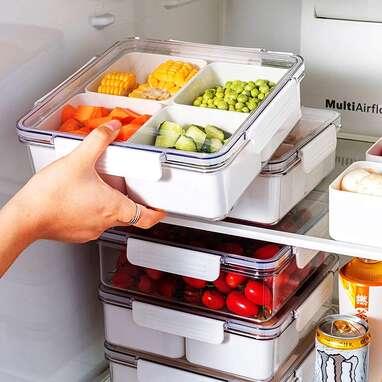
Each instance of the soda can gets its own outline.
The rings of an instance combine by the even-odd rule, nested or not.
[[[369,353],[369,348],[370,338],[368,325],[366,321],[359,317],[341,314],[328,316],[321,320],[317,328],[316,335],[316,350],[315,373],[314,382],[368,382]]]

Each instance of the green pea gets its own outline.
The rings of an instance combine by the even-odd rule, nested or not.
[[[260,92],[265,94],[265,93],[269,92],[270,89],[269,88],[267,85],[264,85],[259,87]]]
[[[212,105],[208,105],[208,108],[212,108],[215,109],[216,107],[213,103]]]
[[[245,106],[244,103],[240,102],[238,102],[237,104],[236,102],[235,109],[239,111]]]
[[[230,99],[226,102],[230,105],[235,106],[237,102],[235,99]]]
[[[199,99],[199,96],[198,98],[194,100],[193,105],[196,106],[200,106],[202,104],[202,100]]]
[[[249,81],[251,82],[248,82],[244,88],[245,90],[250,92],[252,90],[255,88],[255,83],[253,81]]]
[[[264,93],[260,93],[257,97],[259,100],[263,100],[265,98],[265,94]]]
[[[231,94],[227,97],[231,100],[232,100],[236,101],[238,96],[236,95],[238,94],[234,93],[232,94]]]
[[[216,92],[224,92],[224,88],[221,86],[217,86],[216,88]]]
[[[233,105],[229,105],[229,111],[236,111],[235,106]]]
[[[256,88],[254,88],[251,92],[251,96],[255,98],[256,97],[258,96],[259,92],[260,91]]]
[[[232,81],[227,81],[225,84],[225,88],[229,89],[229,87],[230,89],[232,85]]]
[[[245,95],[242,94],[238,96],[237,99],[239,102],[244,103],[248,101],[248,97]]]
[[[228,104],[224,101],[220,101],[218,105],[217,104],[218,109],[223,110],[227,110],[228,108]]]
[[[271,81],[268,81],[268,86],[271,87],[275,87],[276,85],[276,83]]]
[[[219,104],[220,100],[219,98],[214,98],[213,100],[213,104],[216,106]]]
[[[262,79],[259,79],[255,81],[255,85],[258,87],[265,85],[267,85],[267,81]]]
[[[214,98],[214,94],[209,93],[205,93],[203,96],[203,99],[210,100],[208,99],[212,99]]]
[[[219,99],[223,99],[224,97],[224,93],[220,92],[217,92],[215,96],[216,97]]]
[[[203,103],[205,102],[201,103],[200,107],[204,107],[204,108],[208,107],[207,103]]]
[[[209,106],[214,105],[214,99],[208,99],[207,103],[208,105]]]
[[[242,111],[240,112],[249,113],[249,111],[250,111],[248,107],[244,107],[240,110]]]
[[[241,86],[236,89],[236,90],[238,94],[240,94],[244,91],[244,87],[242,86]]]
[[[251,91],[247,90],[245,90],[240,94],[245,95],[248,97],[251,97]]]

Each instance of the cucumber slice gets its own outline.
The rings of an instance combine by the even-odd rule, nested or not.
[[[201,151],[207,153],[214,153],[218,151],[222,148],[223,145],[221,141],[217,138],[210,138],[212,139],[207,138],[204,143],[202,147]]]
[[[174,147],[179,137],[180,136],[176,135],[172,134],[174,135],[161,135],[157,136],[155,142],[155,146],[158,147],[169,148]]]
[[[207,135],[207,138],[211,138],[209,139],[216,138],[220,140],[220,141],[224,141],[224,132],[215,126],[211,125],[207,125],[205,128],[205,131]]]
[[[175,145],[175,148],[179,150],[187,151],[191,151],[196,152],[197,150],[196,144],[192,138],[181,135],[178,139]]]
[[[196,144],[198,151],[201,148],[206,138],[206,133],[199,127],[195,125],[191,125],[187,130],[185,134],[188,137],[193,139],[193,140]]]
[[[182,127],[178,124],[174,122],[168,121],[164,121],[160,124],[159,129],[159,134],[162,135],[170,135],[179,137],[183,132],[183,131]]]

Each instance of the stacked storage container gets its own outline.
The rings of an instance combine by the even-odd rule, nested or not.
[[[138,202],[189,218],[217,220],[227,217],[258,224],[276,224],[333,169],[338,113],[300,108],[300,82],[305,71],[302,59],[294,55],[257,50],[134,38],[116,44],[101,56],[93,60],[37,103],[36,107],[18,123],[18,132],[21,140],[27,144],[36,170],[73,150],[83,138],[75,132],[59,130],[62,109],[66,104],[111,108],[127,108],[134,113],[152,115],[129,140],[113,142],[96,165],[106,181]],[[112,382],[131,380],[148,381],[291,380],[285,365],[298,365],[304,360],[300,353],[296,360],[295,352],[308,337],[318,319],[326,312],[332,296],[333,273],[337,265],[336,256],[227,235],[222,231],[218,234],[161,223],[147,232],[136,229],[118,230],[104,234],[99,243],[102,283],[99,294],[104,306],[107,357],[111,360]],[[96,93],[104,76],[116,72],[134,73],[138,82],[152,81],[149,73],[168,60],[180,60],[198,68],[196,75],[165,100],[145,100],[123,96]],[[195,101],[207,88],[220,87],[235,80],[253,82],[264,79],[274,84],[250,113],[219,109],[218,103],[203,108]],[[168,121],[182,127],[213,125],[224,131],[224,142],[217,152],[184,151],[155,145],[163,121]]]

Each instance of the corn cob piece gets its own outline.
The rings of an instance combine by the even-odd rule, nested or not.
[[[153,88],[164,89],[170,92],[171,95],[175,94],[183,86],[197,73],[199,69],[197,66],[187,62],[179,61],[168,60],[157,67],[148,77],[148,84]]]
[[[98,88],[98,93],[102,93],[114,95],[126,96],[137,87],[136,77],[135,74],[127,72],[112,72],[105,75],[102,79],[100,84]]]

